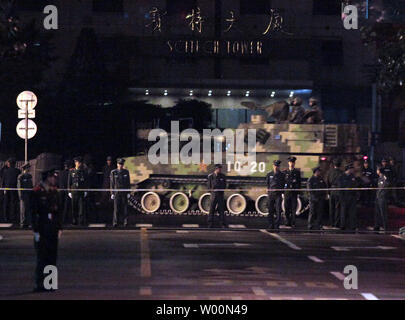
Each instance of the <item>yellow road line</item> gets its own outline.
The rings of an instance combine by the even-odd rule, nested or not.
[[[147,229],[142,227],[141,232],[141,277],[145,278],[147,277],[151,277],[151,272],[150,253],[148,239]]]

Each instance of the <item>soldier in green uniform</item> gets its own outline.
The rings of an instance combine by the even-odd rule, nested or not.
[[[210,199],[210,207],[208,219],[208,227],[213,229],[214,223],[214,217],[215,211],[217,208],[220,218],[220,226],[225,229],[226,225],[224,210],[225,207],[224,192],[223,190],[226,189],[226,176],[222,172],[222,165],[218,163],[215,167],[215,171],[208,176],[207,187],[209,191],[210,189],[211,194]]]
[[[285,179],[285,187],[286,191],[284,192],[284,202],[285,212],[287,220],[287,225],[295,228],[295,220],[297,208],[298,201],[298,197],[299,191],[287,191],[289,189],[301,189],[301,173],[299,169],[295,168],[296,157],[289,157],[288,162],[289,168],[284,171]]]
[[[376,195],[375,223],[374,231],[379,231],[382,227],[384,231],[387,230],[387,220],[388,204],[388,200],[389,190],[385,189],[391,186],[388,179],[384,174],[380,167],[378,167],[377,170],[378,179],[377,183],[378,189]]]
[[[278,229],[281,223],[282,203],[282,191],[271,191],[277,189],[284,189],[285,185],[285,177],[284,173],[280,169],[281,161],[276,159],[273,163],[273,171],[269,172],[266,177],[266,183],[268,191],[268,206],[269,214],[268,212],[269,225],[269,229]],[[274,220],[274,215],[276,215],[276,220]]]
[[[23,168],[23,172],[20,176],[19,174],[17,184],[18,189],[30,189],[28,190],[20,190],[18,191],[20,202],[20,224],[22,228],[26,228],[32,225],[32,205],[31,201],[33,185],[33,180],[32,176],[29,172],[30,164],[28,163],[23,165],[22,170]]]
[[[113,228],[121,225],[128,226],[128,199],[130,195],[128,191],[115,191],[118,189],[122,189],[127,190],[131,188],[130,181],[130,177],[128,169],[124,169],[125,159],[118,158],[117,161],[117,169],[112,170],[110,176],[110,180],[111,198],[114,202]]]
[[[88,186],[87,175],[86,171],[83,166],[83,162],[81,157],[74,158],[75,167],[70,170],[68,178],[68,188],[70,189],[69,196],[72,200],[72,209],[73,225],[78,225],[84,226],[86,222],[85,211],[85,198],[87,195],[87,191],[75,191],[75,189],[86,189]]]
[[[321,175],[321,171],[320,167],[313,168],[313,176],[308,179],[307,184],[307,188],[310,194],[310,209],[308,219],[308,230],[320,230],[322,227],[322,219],[324,208],[324,203],[326,199],[327,191],[310,191],[313,189],[326,189],[327,186]]]
[[[330,191],[329,196],[329,225],[333,227],[339,227],[340,223],[340,212],[341,208],[339,192],[337,191]],[[333,159],[333,169],[329,170],[326,179],[326,183],[328,188],[337,188],[339,179],[342,176],[343,172],[340,168],[341,166],[341,159]]]
[[[353,231],[357,229],[357,202],[359,198],[359,192],[354,190],[343,190],[339,191],[340,195],[341,207],[341,215],[340,213],[341,220],[340,225],[340,229],[343,230],[347,229]],[[345,167],[345,171],[343,175],[339,177],[338,186],[340,188],[359,188],[360,184],[358,180],[354,175],[354,168],[353,164],[350,164]]]

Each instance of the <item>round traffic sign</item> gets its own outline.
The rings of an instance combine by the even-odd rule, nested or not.
[[[17,133],[20,138],[25,139],[26,137],[26,120],[21,120],[17,125],[16,129]],[[34,137],[36,135],[37,131],[37,126],[34,121],[30,120],[28,120],[28,139],[30,139]]]
[[[26,110],[28,106],[28,110],[33,110],[36,106],[38,101],[36,96],[33,92],[29,91],[22,91],[18,96],[16,101],[19,108],[25,110]]]

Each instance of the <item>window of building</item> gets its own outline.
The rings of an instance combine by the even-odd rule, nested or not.
[[[184,15],[184,16],[197,6],[197,1],[195,0],[168,0],[166,6],[166,10],[168,15]]]
[[[17,0],[16,2],[16,6],[17,10],[24,11],[38,11],[42,12],[45,6],[51,3],[50,2],[49,0]]]
[[[340,0],[314,0],[313,3],[313,14],[316,15],[340,15],[341,13],[341,5],[342,1]]]
[[[93,11],[96,12],[123,12],[123,0],[93,0]]]
[[[271,8],[271,1],[269,0],[254,0],[256,1],[248,0],[240,0],[240,14],[243,15],[257,15],[264,14],[269,12]]]
[[[322,64],[325,66],[339,66],[343,65],[343,45],[341,40],[328,40],[322,42],[321,48],[322,60]]]

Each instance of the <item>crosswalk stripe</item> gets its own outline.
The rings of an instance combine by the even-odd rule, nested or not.
[[[315,256],[308,256],[309,259],[316,263],[323,263],[324,261]]]
[[[340,272],[330,272],[331,274],[337,278],[337,279],[342,281],[345,280],[346,277]]]
[[[2,224],[0,224],[0,228],[10,228],[14,225],[12,224],[10,224],[4,223]]]
[[[235,224],[231,224],[230,223],[229,228],[238,228],[239,229],[246,228],[246,226],[244,225],[239,224],[233,225]]]
[[[141,228],[150,228],[154,226],[151,224],[136,224],[136,227]]]
[[[361,294],[365,299],[370,300],[379,300],[374,294],[370,293],[361,293]]]
[[[182,227],[185,228],[199,228],[199,224],[183,224]]]
[[[264,290],[262,288],[258,287],[252,287],[252,290],[255,295],[260,296],[265,296],[266,294]]]
[[[189,233],[189,231],[183,230],[176,230],[176,233],[183,234]]]
[[[106,226],[106,224],[89,224],[89,228],[105,228]]]
[[[139,291],[139,294],[142,296],[148,296],[152,295],[152,288],[150,287],[141,287]]]

